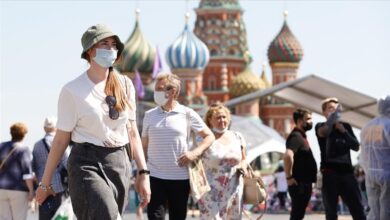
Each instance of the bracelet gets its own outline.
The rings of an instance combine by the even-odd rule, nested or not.
[[[145,169],[142,169],[138,171],[138,175],[146,174],[150,174],[150,171]]]
[[[46,192],[50,189],[52,189],[52,184],[51,184],[48,186],[43,185],[42,182],[39,182],[39,185],[38,185],[42,190]]]

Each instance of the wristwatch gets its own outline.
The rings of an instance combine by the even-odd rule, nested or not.
[[[138,175],[146,174],[150,174],[150,171],[145,169],[142,169],[138,171]]]

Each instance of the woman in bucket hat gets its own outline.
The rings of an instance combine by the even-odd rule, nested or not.
[[[107,26],[99,24],[87,29],[81,40],[83,48],[81,57],[90,63],[89,69],[63,87],[58,101],[58,113],[57,132],[54,138],[42,180],[36,192],[36,200],[41,204],[53,192],[50,185],[53,173],[58,163],[70,141],[75,142],[68,160],[69,186],[69,191],[74,211],[78,219],[119,219],[123,211],[128,194],[131,174],[131,169],[126,148],[130,144],[134,151],[134,156],[139,172],[136,184],[136,188],[142,199],[141,205],[145,207],[150,199],[150,187],[147,167],[135,119],[135,92],[132,82],[126,77],[115,72],[112,66],[118,59],[124,47],[118,36],[113,33]]]

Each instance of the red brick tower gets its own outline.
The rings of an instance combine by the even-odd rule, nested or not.
[[[271,43],[268,49],[268,57],[272,72],[272,85],[276,85],[283,82],[296,79],[298,72],[299,64],[303,55],[303,51],[301,45],[291,31],[287,24],[287,12],[284,13],[285,18],[283,26],[279,33]],[[282,136],[286,137],[294,126],[294,123],[292,118],[292,114],[296,107],[291,104],[277,99],[267,99],[269,100],[260,107],[260,116],[265,123],[279,132]]]
[[[223,102],[229,100],[230,97],[228,89],[234,76],[243,71],[246,65],[244,57],[248,50],[245,25],[242,17],[243,11],[237,0],[201,0],[198,8],[195,9],[197,16],[194,32],[207,46],[210,52],[210,61],[205,70],[203,76],[203,87],[204,93],[208,98],[208,104],[218,101]]]

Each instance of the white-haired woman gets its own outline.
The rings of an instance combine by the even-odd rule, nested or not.
[[[174,74],[159,74],[156,80],[154,95],[154,99],[158,106],[146,112],[143,123],[142,139],[144,150],[148,158],[148,166],[150,169],[150,179],[152,195],[147,211],[149,220],[165,219],[166,207],[168,203],[169,218],[175,220],[182,220],[186,219],[187,213],[187,205],[190,188],[187,164],[199,157],[211,144],[214,140],[214,136],[198,114],[193,110],[180,104],[177,100],[180,93],[180,81],[178,76]],[[188,127],[203,139],[194,150],[189,148],[187,140],[188,136]]]

